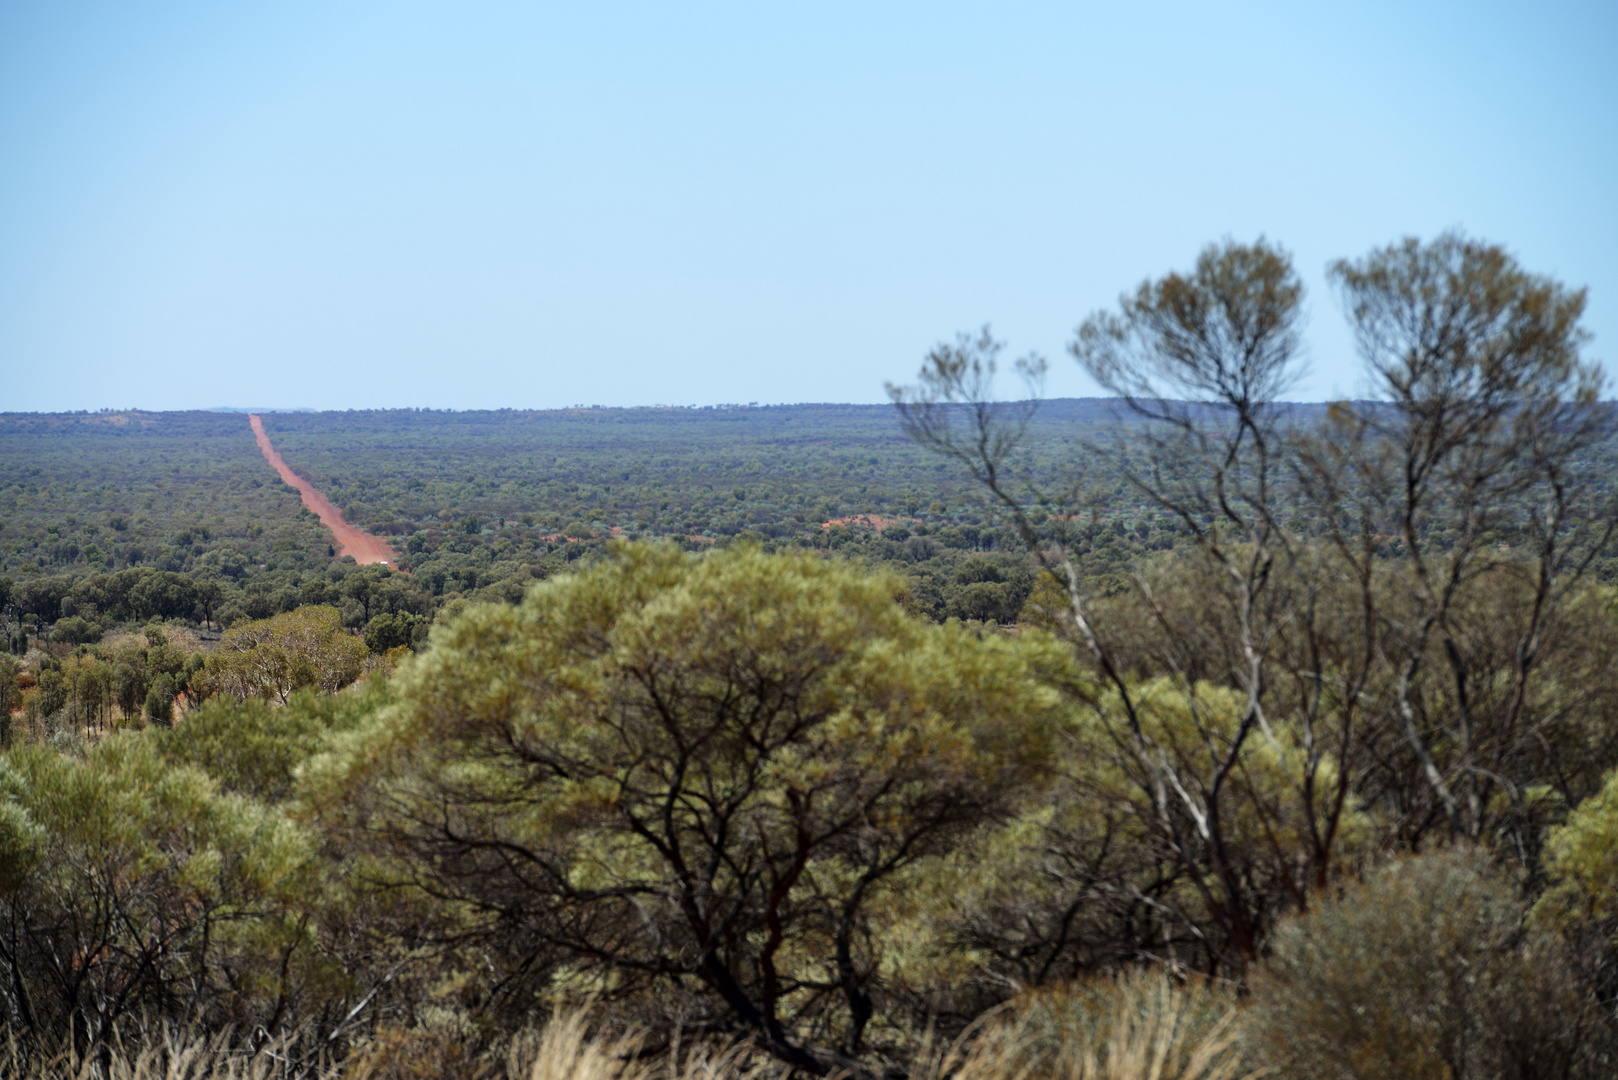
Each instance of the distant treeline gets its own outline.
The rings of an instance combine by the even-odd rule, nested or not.
[[[323,569],[332,558],[329,534],[301,506],[297,492],[283,484],[257,451],[246,416],[197,412],[169,413],[0,414],[0,575],[81,574],[140,566],[170,572],[211,573],[231,581],[268,569]]]
[[[1031,589],[1032,574],[1021,543],[957,475],[904,438],[887,406],[795,406],[717,410],[655,409],[453,413],[405,411],[267,415],[265,424],[289,463],[329,495],[354,522],[396,539],[408,578],[336,557],[326,532],[259,455],[244,415],[206,412],[0,415],[0,576],[12,582],[0,618],[14,649],[24,631],[65,644],[89,643],[118,626],[166,619],[219,628],[313,604],[332,604],[350,627],[365,627],[381,613],[430,617],[455,600],[516,602],[528,585],[580,560],[597,558],[614,536],[667,538],[691,550],[749,539],[770,549],[810,547],[901,569],[911,582],[916,610],[934,617],[1013,622]],[[1090,521],[1095,575],[1116,577],[1139,553],[1173,546],[1174,532],[1114,481],[1109,506]],[[1040,455],[1054,459],[1115,423],[1100,402],[1051,402],[1036,429]]]
[[[260,456],[244,415],[209,412],[0,415],[0,575],[12,582],[1,628],[16,649],[23,630],[67,644],[92,641],[117,626],[165,619],[219,627],[328,603],[356,630],[385,613],[431,618],[458,601],[518,602],[529,585],[602,553],[613,538],[664,538],[690,550],[750,540],[770,551],[811,548],[900,571],[909,583],[913,608],[929,617],[1013,623],[1030,595],[1034,577],[1024,541],[960,471],[906,438],[890,406],[807,405],[716,409],[597,409],[461,412],[406,410],[268,414],[265,425],[287,462],[327,494],[351,522],[394,539],[406,577],[336,557],[328,534]],[[1076,545],[1082,573],[1104,593],[1123,589],[1140,557],[1185,542],[1185,525],[1150,505],[1120,474],[1131,459],[1131,421],[1112,401],[1045,401],[1030,421],[1023,451],[1027,469],[1076,479],[1031,510],[1036,529]],[[1312,509],[1277,495],[1287,526],[1304,534],[1314,527]],[[1327,407],[1284,405],[1286,422],[1318,423]],[[1604,557],[1594,569],[1601,580],[1614,580],[1618,565]],[[1086,445],[1120,444],[1116,457],[1090,456]]]

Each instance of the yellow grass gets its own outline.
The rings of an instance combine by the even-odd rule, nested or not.
[[[744,1043],[722,1046],[703,1043],[680,1044],[661,1056],[641,1057],[642,1036],[604,1033],[593,1023],[591,1011],[579,1008],[513,1040],[502,1060],[472,1059],[455,1039],[421,1033],[388,1033],[361,1044],[343,1059],[307,1063],[296,1052],[292,1037],[276,1038],[254,1049],[229,1032],[203,1035],[166,1028],[139,1033],[141,1045],[115,1044],[108,1054],[85,1057],[71,1052],[27,1057],[12,1038],[0,1057],[0,1080],[777,1080],[790,1072]],[[1152,972],[1033,994],[987,1017],[947,1047],[925,1037],[908,1066],[910,1080],[1256,1080],[1270,1071],[1245,1067],[1240,1046],[1240,1015],[1228,997],[1204,986],[1180,984]]]

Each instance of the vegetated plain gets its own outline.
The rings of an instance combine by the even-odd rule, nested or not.
[[[265,414],[265,429],[289,465],[333,501],[355,525],[393,540],[405,578],[336,558],[328,535],[261,457],[244,414],[203,413],[0,414],[0,573],[15,581],[14,616],[47,637],[62,618],[78,619],[59,637],[66,642],[150,618],[205,621],[196,588],[208,581],[220,589],[206,614],[213,623],[264,617],[310,603],[334,603],[353,627],[387,612],[429,617],[454,599],[516,601],[526,586],[602,549],[613,536],[670,539],[692,550],[742,539],[777,548],[807,546],[895,566],[911,580],[917,606],[932,616],[1013,622],[1033,584],[1023,545],[956,469],[907,440],[890,406],[821,406],[463,412],[411,410]],[[1092,507],[1094,574],[1119,574],[1134,554],[1173,545],[1174,528],[1103,470],[1108,490]],[[1106,401],[1047,402],[1031,429],[1030,450],[1046,467],[1079,454],[1078,445],[1120,422]],[[377,586],[379,607],[343,591],[356,572]]]
[[[772,550],[809,547],[896,569],[907,579],[915,608],[931,617],[1014,623],[1035,580],[1025,546],[1005,517],[956,466],[910,441],[891,406],[803,405],[799,406],[471,411],[389,410],[265,414],[265,429],[289,465],[337,505],[348,521],[393,543],[404,579],[336,557],[330,535],[259,455],[245,414],[155,413],[0,414],[0,574],[14,580],[13,627],[49,636],[61,618],[77,618],[57,639],[70,644],[124,624],[155,618],[228,624],[322,602],[337,605],[349,626],[362,628],[381,613],[429,619],[453,600],[515,602],[529,584],[603,550],[610,538],[666,539],[692,550],[748,539]],[[1111,444],[1138,422],[1110,400],[1044,401],[1029,426],[1024,467],[1077,480],[1074,488],[1051,487],[1044,511],[1074,517],[1081,532],[1082,572],[1106,591],[1124,589],[1133,559],[1173,547],[1185,528],[1122,479],[1115,462],[1085,454],[1084,445]],[[1324,406],[1291,406],[1297,424],[1318,422]],[[1597,569],[1604,581],[1618,573],[1618,561],[1603,559]],[[1618,444],[1606,444],[1601,456],[1618,464]],[[1301,507],[1292,523],[1307,529],[1309,511]]]
[[[399,545],[401,571],[339,559],[257,451],[243,416],[112,413],[0,418],[0,605],[11,655],[0,655],[0,998],[12,1073],[39,1076],[754,1078],[811,1075],[882,1080],[1608,1077],[1618,1070],[1618,513],[1611,472],[1613,415],[1579,329],[1584,294],[1523,270],[1503,249],[1448,233],[1332,266],[1380,400],[1300,407],[1275,400],[1301,350],[1302,290],[1285,250],[1226,241],[1084,322],[1071,350],[1092,377],[1133,404],[1122,419],[1100,402],[994,403],[983,380],[1001,347],[986,332],[937,346],[891,410],[856,407],[268,414],[264,425],[287,461],[361,525]]]

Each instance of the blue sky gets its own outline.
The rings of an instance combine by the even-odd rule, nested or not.
[[[1453,226],[1507,244],[1529,268],[1590,289],[1591,356],[1618,358],[1618,4],[809,4],[23,3],[0,0],[0,410],[229,405],[495,407],[883,400],[883,381],[908,379],[931,343],[989,321],[1015,352],[1036,350],[1053,359],[1052,394],[1093,393],[1063,352],[1077,322],[1147,275],[1188,266],[1207,241],[1265,235],[1290,247],[1310,289],[1310,370],[1298,397],[1351,396],[1364,388],[1338,306],[1322,280],[1327,260]]]

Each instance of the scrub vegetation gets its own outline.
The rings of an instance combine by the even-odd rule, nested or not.
[[[379,615],[431,618],[456,600],[514,602],[536,581],[602,555],[613,537],[666,539],[690,551],[751,539],[768,550],[814,548],[897,570],[910,580],[913,605],[931,617],[1014,623],[1035,579],[1020,539],[957,472],[908,441],[890,407],[793,406],[766,408],[459,413],[416,411],[267,415],[264,424],[288,463],[342,508],[349,520],[393,541],[399,553],[392,569],[335,558],[328,536],[255,450],[245,417],[228,414],[89,414],[47,417],[0,415],[0,579],[11,583],[3,630],[75,644],[128,625],[174,619],[217,628],[318,603],[336,606],[348,626],[363,629]],[[1176,532],[1115,479],[1111,496],[1091,513],[1092,574],[1121,589],[1130,559],[1174,544]],[[1037,452],[1053,460],[1079,459],[1082,439],[1118,423],[1106,402],[1057,402],[1038,428]]]
[[[1071,349],[1118,409],[993,397],[1000,345],[986,330],[938,346],[888,414],[849,408],[274,416],[265,421],[284,455],[358,521],[405,544],[408,573],[323,557],[294,505],[268,549],[231,523],[258,512],[255,447],[213,462],[241,498],[204,508],[166,475],[146,506],[107,482],[95,511],[129,518],[97,563],[12,541],[0,796],[0,1071],[19,1076],[466,1077],[749,1080],[797,1075],[889,1080],[1608,1077],[1618,1070],[1618,598],[1607,578],[1618,520],[1609,477],[1612,413],[1580,328],[1583,294],[1524,270],[1499,247],[1449,235],[1380,249],[1331,270],[1380,399],[1312,408],[1282,402],[1300,351],[1302,292],[1287,252],[1270,243],[1211,245],[1190,270],[1150,281],[1081,325]],[[68,481],[29,473],[5,535],[27,537]],[[193,430],[229,432],[235,418],[157,416],[153,431]],[[26,420],[99,432],[137,422],[104,415]],[[214,512],[184,548],[157,538]],[[1017,365],[1037,390],[1041,360]]]

